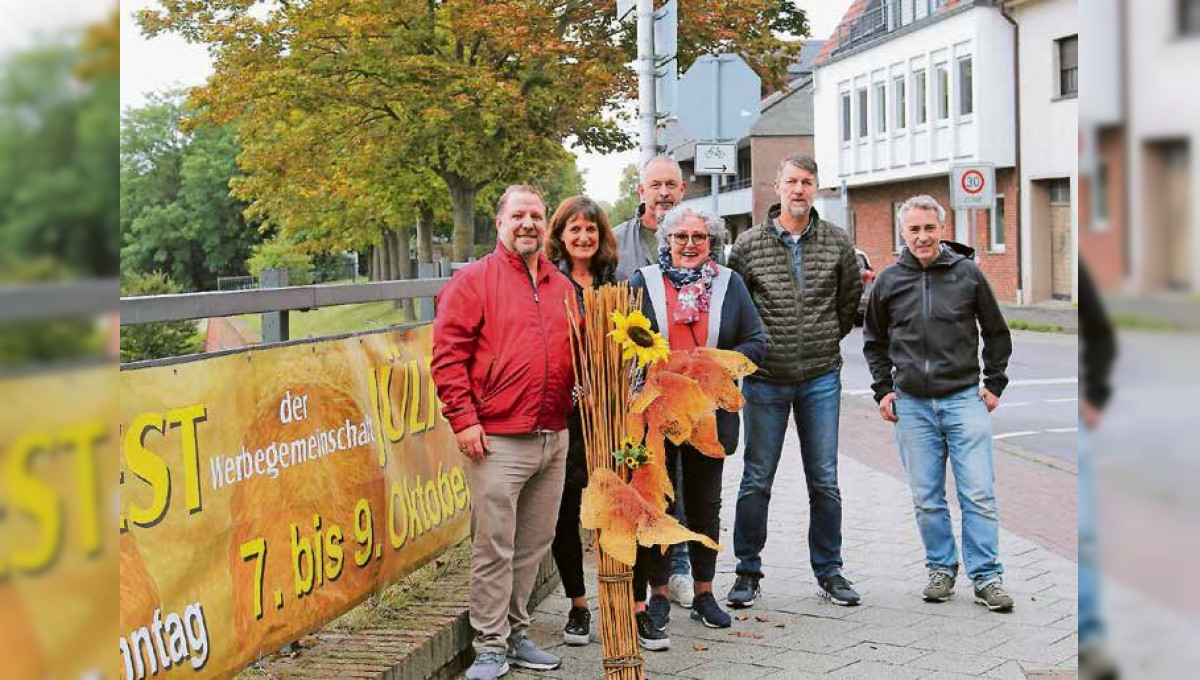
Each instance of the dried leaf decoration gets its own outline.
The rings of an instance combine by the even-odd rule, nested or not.
[[[581,524],[584,528],[600,530],[599,537],[601,548],[614,559],[631,567],[636,560],[637,546],[667,546],[686,541],[698,541],[715,550],[721,550],[720,545],[705,536],[689,531],[659,508],[647,501],[632,484],[627,484],[614,473],[606,469],[597,468],[593,472],[583,497],[581,509]],[[653,464],[642,468],[647,470],[658,466]]]
[[[756,370],[756,366],[738,352],[705,348],[688,352],[672,351],[667,361],[654,364],[649,371],[646,383],[631,404],[632,414],[641,414],[646,431],[646,448],[655,456],[665,456],[664,439],[678,445],[687,442],[705,455],[721,459],[726,455],[717,437],[715,409],[738,411],[744,404],[744,400],[734,381]]]

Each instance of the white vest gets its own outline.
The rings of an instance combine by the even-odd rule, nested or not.
[[[660,334],[669,342],[670,317],[668,315],[665,286],[661,266],[654,264],[639,269],[646,284],[647,293],[658,324]],[[708,322],[707,347],[716,348],[719,334],[723,303],[731,278],[732,270],[717,264],[717,273],[712,282]]]

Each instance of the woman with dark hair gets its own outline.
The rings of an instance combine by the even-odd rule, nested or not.
[[[576,196],[563,200],[551,218],[545,253],[572,282],[582,311],[584,290],[616,282],[616,243],[607,216],[599,205],[586,196]],[[566,594],[572,602],[563,634],[564,643],[568,645],[586,645],[590,638],[590,613],[587,605],[583,571],[583,554],[580,536],[580,509],[582,493],[588,482],[586,457],[579,409],[577,404],[568,417],[569,444],[564,487],[552,552]]]
[[[720,252],[728,233],[721,218],[708,212],[678,205],[660,219],[657,234],[659,247],[657,263],[639,269],[629,279],[632,290],[643,290],[642,309],[653,329],[663,335],[672,350],[687,351],[703,347],[733,350],[756,363],[762,360],[767,350],[767,337],[746,285],[737,272],[717,263],[715,253]],[[666,468],[674,486],[681,472],[680,488],[687,528],[717,541],[719,534],[723,459],[708,457],[686,442],[678,447],[666,442]],[[639,645],[650,651],[670,649],[667,627],[670,610],[668,599],[669,561],[658,548],[639,548],[633,586]],[[694,590],[691,617],[711,628],[730,627],[732,618],[720,608],[712,592],[717,552],[696,541],[689,544]],[[740,424],[737,412],[717,411],[717,434],[726,456],[735,454]],[[651,598],[646,600],[646,583],[651,587]]]

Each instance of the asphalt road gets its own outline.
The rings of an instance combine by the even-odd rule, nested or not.
[[[993,417],[993,430],[996,439],[1041,457],[1055,459],[1073,467],[1077,465],[1078,401],[1078,348],[1076,335],[1013,331],[1014,350],[1008,369],[1010,382]],[[845,363],[842,376],[844,394],[856,399],[872,400],[870,387],[871,379],[862,350],[862,329],[857,328],[842,341],[842,352]]]

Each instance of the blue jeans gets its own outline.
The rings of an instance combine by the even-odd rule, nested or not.
[[[895,412],[899,419],[895,427],[896,438],[912,494],[917,525],[926,551],[926,565],[929,570],[957,575],[959,558],[945,492],[947,458],[953,472],[962,516],[962,554],[966,571],[978,588],[1000,579],[1003,572],[999,559],[999,525],[995,489],[990,415],[976,386],[944,397],[926,399],[899,393],[894,403]]]
[[[1078,433],[1078,523],[1079,540],[1078,553],[1078,637],[1080,646],[1101,640],[1104,635],[1104,627],[1100,612],[1100,590],[1099,557],[1096,533],[1094,472],[1092,456],[1091,433],[1081,422]]]
[[[767,540],[768,507],[787,429],[789,414],[793,415],[799,433],[801,453],[810,506],[808,541],[812,569],[818,579],[839,573],[843,564],[841,556],[841,500],[837,474],[838,434],[841,390],[840,371],[835,370],[812,379],[794,383],[775,383],[747,378],[744,382],[745,463],[738,498],[734,531],[734,543],[738,573],[762,576],[761,552]]]

